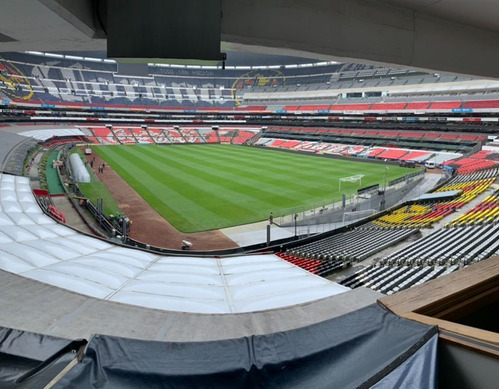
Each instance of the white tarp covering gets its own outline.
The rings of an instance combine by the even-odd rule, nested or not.
[[[90,176],[81,158],[77,153],[74,153],[69,156],[69,160],[74,180],[79,183],[90,183]]]
[[[451,153],[439,152],[435,154],[435,156],[427,160],[437,163],[435,164],[440,164],[444,162],[462,157],[462,154],[456,153]]]
[[[25,131],[19,134],[28,137],[32,137],[36,139],[44,141],[53,137],[74,136],[87,136],[81,129],[77,128],[69,128],[67,129],[45,129]]]
[[[164,310],[199,313],[229,313],[250,312],[284,307],[315,300],[341,293],[350,289],[311,274],[273,255],[256,255],[226,258],[169,257],[113,245],[104,241],[81,234],[46,217],[39,208],[32,207],[37,202],[29,191],[29,178],[1,174],[0,182],[0,269],[89,296],[123,303]]]

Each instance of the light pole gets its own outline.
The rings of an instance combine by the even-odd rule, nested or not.
[[[297,236],[297,221],[298,215],[296,212],[294,215],[294,226],[295,230],[294,235],[296,239]]]
[[[386,202],[386,191],[387,177],[387,173],[389,169],[390,168],[386,166],[385,169],[384,179],[384,183],[383,196],[380,205],[380,211],[381,211],[385,210]]]
[[[386,187],[387,175],[387,171],[388,173],[389,167],[387,166],[385,167],[386,171],[385,169],[384,180],[384,194],[385,196]]]

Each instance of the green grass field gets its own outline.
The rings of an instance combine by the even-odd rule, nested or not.
[[[186,145],[171,146],[136,145],[132,146],[97,146],[93,149],[140,194],[146,201],[179,230],[185,233],[216,229],[266,220],[270,213],[293,207],[310,205],[322,201],[328,203],[341,199],[342,193],[350,194],[359,189],[359,183],[345,183],[339,193],[339,178],[363,173],[362,188],[379,183],[383,185],[386,170],[384,165],[325,158],[281,152],[274,150],[228,145]],[[416,170],[391,166],[387,172],[387,182]]]

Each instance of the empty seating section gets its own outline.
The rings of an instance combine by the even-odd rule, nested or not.
[[[406,238],[417,231],[413,229],[390,229],[375,227],[365,227],[356,229],[346,232],[337,234],[287,250],[286,254],[299,258],[327,260],[331,261],[336,260],[345,262],[360,261]]]
[[[316,153],[320,152],[324,152],[329,153],[331,149],[335,148],[335,146],[330,143],[320,142],[301,142],[302,144],[295,146],[295,149],[298,150],[306,151]],[[340,149],[344,150],[349,146],[343,145],[338,145],[337,149],[340,150]]]
[[[133,133],[132,129],[128,128],[117,127],[113,127],[112,130],[116,137],[133,137]]]
[[[458,139],[459,137],[459,135],[458,134],[450,133],[445,133],[440,136],[440,139],[448,139],[446,140]]]
[[[457,190],[461,190],[462,191],[461,195],[457,198],[453,200],[441,203],[441,209],[444,206],[448,207],[453,207],[453,209],[459,209],[482,193],[491,186],[494,182],[496,178],[488,178],[471,181],[459,182],[453,182],[446,185],[436,190],[437,193],[441,192]]]
[[[488,224],[451,227],[447,228],[442,228],[433,233],[422,238],[380,260],[379,264],[383,265],[398,266],[447,265],[465,265],[482,260],[489,257],[498,251],[498,223],[490,223]]]
[[[241,130],[237,130],[237,134],[235,136],[232,141],[233,144],[244,144],[251,140],[255,135],[255,133],[250,131]]]
[[[219,130],[219,134],[220,142],[223,143],[231,143],[231,142],[233,138],[236,134],[237,133],[235,130],[231,129],[221,129]]]
[[[90,127],[92,128],[88,128],[93,134],[100,144],[107,144],[112,145],[119,144],[118,140],[115,136],[113,132],[110,128],[100,127]]]
[[[478,140],[478,136],[476,135],[459,135],[459,139],[462,140],[470,140],[475,141],[473,140]]]
[[[372,221],[372,224],[380,227],[395,228],[425,228],[458,210],[489,188],[495,182],[495,170],[482,172],[473,175],[463,176],[458,175],[445,185],[435,191],[435,193],[459,190],[461,192],[459,196],[452,200],[427,204],[421,203],[417,203],[400,207],[393,211]],[[494,212],[488,216],[494,216]]]
[[[499,101],[497,100],[479,100],[475,101],[465,101],[462,108],[473,108],[477,109],[488,108],[494,108],[498,109],[499,107]]]
[[[300,141],[292,140],[288,140],[281,144],[281,148],[291,149],[297,146],[301,143]]]
[[[326,105],[322,104],[324,105],[301,105],[298,109],[298,111],[326,111],[330,109],[330,105]]]
[[[204,130],[203,135],[207,143],[220,143],[220,141],[218,131],[214,130]]]
[[[167,137],[170,141],[171,143],[176,144],[186,143],[186,141],[182,135],[179,131],[180,130],[175,129],[171,128],[173,129],[165,129],[164,132]]]
[[[283,107],[283,110],[288,111],[298,111],[300,109],[300,105],[287,105]]]
[[[422,160],[426,159],[431,156],[431,153],[423,151],[410,151],[410,152],[401,157],[400,159],[405,161],[418,160]]]
[[[406,105],[405,109],[410,110],[424,110],[428,108],[430,104],[430,102],[428,101],[426,102],[410,102]]]
[[[286,142],[286,140],[282,139],[276,139],[274,140],[273,140],[270,146],[276,148],[280,148],[282,144]]]
[[[289,149],[296,148],[297,150],[308,151],[314,152],[314,151],[319,148],[314,149],[314,146],[318,145],[318,142],[303,142],[294,140],[280,139],[275,139],[269,144],[265,144],[268,146],[276,148],[282,148]],[[297,147],[297,146],[301,146],[302,147]]]
[[[302,151],[315,152],[316,149],[317,151],[317,145],[320,143],[316,142],[304,141],[303,142],[299,142],[299,143],[296,147],[295,145],[295,150]]]
[[[138,127],[97,127],[86,127],[88,136],[81,142],[88,142],[96,144],[161,144],[184,143],[196,144],[199,143],[216,143],[225,142],[235,144],[244,144],[253,138],[256,133],[252,131],[243,129],[228,129],[222,128],[218,130],[203,128],[178,128]],[[290,148],[301,142],[285,140],[289,143],[284,146]]]
[[[300,258],[284,253],[277,253],[277,256],[316,275],[320,276],[325,277],[334,272],[343,268],[345,265],[343,261],[335,260],[328,260],[308,259]]]
[[[446,162],[445,164],[453,167],[457,168],[458,173],[465,175],[477,171],[484,170],[493,169],[498,167],[498,152],[490,150],[482,150],[474,154],[468,156],[468,157]]]
[[[358,111],[369,110],[371,106],[371,104],[335,104],[337,105],[333,105],[330,107],[330,111]]]
[[[132,130],[127,128],[114,127],[112,130],[115,135],[116,138],[120,144],[137,144],[137,141],[133,134]]]
[[[405,206],[396,209],[396,210],[373,221],[372,224],[382,227],[394,227],[417,228],[429,227],[431,223],[437,221],[452,212],[447,210],[435,210],[430,206],[428,206],[417,204]]]
[[[372,149],[368,156],[368,157],[372,157],[372,158],[377,156],[386,150],[387,149],[381,148],[376,148]]]
[[[431,134],[432,139],[437,139],[441,136],[457,139],[460,135],[440,133],[427,133],[418,131],[394,131],[320,128],[285,127],[274,126],[267,129],[264,133],[266,139],[273,139],[266,142],[258,142],[257,144],[269,147],[292,148],[303,151],[312,151],[343,155],[356,155],[360,157],[395,160],[421,162],[432,157],[438,165],[453,158],[459,158],[462,154],[438,151],[432,152],[398,147],[398,142],[407,140],[420,140]],[[284,141],[292,138],[303,139],[305,134],[309,138],[318,138],[318,143],[310,140],[295,144],[283,145]],[[413,146],[425,147],[425,143],[419,142]],[[383,147],[376,145],[381,143],[380,138],[385,140]]]
[[[156,144],[167,144],[171,143],[169,139],[165,134],[163,130],[164,129],[156,128],[148,128],[148,133],[149,133]]]
[[[155,142],[154,140],[146,128],[135,128],[131,129],[132,136],[134,136],[138,144],[154,144]]]
[[[400,110],[405,109],[406,104],[408,103],[403,102],[401,103],[378,103],[372,104],[371,109],[372,110]]]
[[[433,266],[417,267],[401,266],[397,267],[376,265],[373,265],[362,269],[339,283],[343,285],[352,288],[362,287],[368,287],[379,292],[390,295],[396,292],[425,282],[452,272],[458,269],[457,264],[449,267],[441,266]]]
[[[487,160],[467,159],[469,160],[464,160],[464,164],[458,169],[458,172],[464,174],[471,172],[473,172],[479,170],[491,169],[492,168],[498,167],[498,162]]]
[[[498,151],[488,150],[482,150],[478,152],[469,156],[469,158],[476,159],[485,159],[494,160],[498,161]]]
[[[494,168],[487,170],[480,170],[473,172],[465,174],[458,174],[450,180],[447,184],[450,185],[457,183],[469,182],[474,181],[492,178],[496,178],[498,175],[498,168]]]
[[[340,282],[342,285],[354,288],[362,286],[369,287],[382,293],[389,294],[420,284],[429,280],[452,272],[463,266],[486,259],[498,252],[499,242],[498,217],[483,224],[455,225],[440,229],[433,233],[419,239],[407,246],[379,260],[376,265],[372,265],[362,269]],[[498,209],[498,190],[494,195],[489,196],[476,208],[481,212],[482,207],[487,207],[490,202],[495,202]]]
[[[399,136],[401,136],[407,138],[421,138],[426,134],[423,132],[417,132],[403,131],[405,132],[401,132]]]
[[[349,146],[345,151],[346,154],[352,155],[356,155],[361,153],[367,149],[367,147],[363,146]]]
[[[379,133],[378,135],[382,137],[396,137],[400,135],[400,132],[398,131],[379,131]]]
[[[480,203],[474,208],[470,210],[458,217],[451,221],[447,226],[462,226],[472,224],[480,224],[487,223],[498,222],[499,208],[499,193],[497,189],[495,193],[487,197]]]
[[[272,143],[273,139],[264,137],[260,137],[254,144],[254,145],[261,146],[268,146]]]
[[[462,101],[438,101],[436,102],[432,102],[429,108],[427,109],[458,109],[462,105]]]
[[[204,138],[202,138],[196,129],[184,129],[184,128],[179,130],[180,133],[183,137],[187,143],[205,143]]]
[[[395,149],[387,149],[387,150],[377,155],[377,158],[384,159],[390,159],[397,160],[402,158],[408,152],[407,150]]]
[[[34,91],[29,99],[34,103],[65,104],[105,107],[156,107],[203,110],[208,111],[221,109],[256,112],[264,112],[276,109],[262,103],[250,103],[251,94],[245,101],[245,93],[316,91],[363,87],[431,84],[447,81],[445,76],[438,80],[431,77],[416,74],[412,71],[382,68],[375,69],[359,64],[334,64],[280,69],[283,75],[279,77],[264,70],[258,70],[259,74],[248,75],[248,70],[234,69],[211,69],[204,74],[196,69],[165,69],[155,66],[148,67],[149,78],[122,77],[118,74],[116,64],[93,61],[49,58],[25,53],[4,53],[0,65],[0,70],[7,71],[12,64],[29,79],[30,85],[25,85],[25,81],[21,78],[21,88]],[[498,110],[498,100],[486,97],[482,100],[463,101],[463,97],[456,101],[400,101],[386,101],[392,98],[380,98],[356,99],[339,99],[336,104],[326,101],[301,104],[290,100],[286,103],[280,102],[277,109],[287,111],[381,111],[424,110],[428,109],[447,110],[459,108],[467,109]],[[0,91],[9,96],[11,91],[8,84],[0,84]],[[361,70],[345,71],[340,69],[358,66],[365,67]],[[470,78],[460,78],[456,81],[468,81]]]

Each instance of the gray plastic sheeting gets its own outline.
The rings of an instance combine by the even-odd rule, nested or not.
[[[410,379],[412,388],[433,389],[436,376],[436,328],[407,320],[394,315],[379,305],[374,304],[357,311],[300,329],[278,333],[212,342],[162,342],[144,341],[97,335],[91,339],[82,362],[73,368],[54,388],[103,388],[107,389],[144,388],[340,388],[369,388],[378,383],[378,388],[394,387],[394,383],[407,383]]]
[[[0,389],[35,389],[42,388],[47,384],[69,364],[76,356],[76,351],[85,344],[86,340],[71,340],[13,329],[0,327]]]
[[[430,340],[402,364],[370,388],[374,389],[403,388],[435,388],[437,384],[436,382],[437,378],[437,352],[438,334],[435,334]]]

